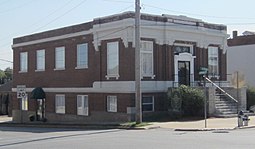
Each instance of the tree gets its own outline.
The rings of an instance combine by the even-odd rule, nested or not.
[[[2,70],[0,70],[0,84],[3,84],[6,77],[5,72]]]
[[[7,81],[8,80],[12,80],[13,70],[9,67],[7,68],[6,68],[4,72],[6,76]]]
[[[4,70],[0,70],[0,84],[3,84],[10,81],[11,79],[12,81],[13,70],[9,67],[7,68],[3,71]]]

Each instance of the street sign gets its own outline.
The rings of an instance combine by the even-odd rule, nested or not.
[[[24,85],[17,85],[17,98],[25,98],[26,96],[26,86]]]
[[[208,72],[208,68],[204,67],[200,67],[199,74],[200,75],[206,75]]]

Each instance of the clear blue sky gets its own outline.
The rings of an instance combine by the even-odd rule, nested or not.
[[[7,67],[12,67],[12,63],[2,61],[2,59],[6,60],[13,61],[11,45],[13,37],[18,37],[30,34],[63,27],[85,22],[92,20],[94,18],[110,15],[126,11],[134,11],[134,0],[0,0],[0,69],[4,69]],[[246,30],[255,31],[255,13],[254,8],[255,4],[255,0],[244,0],[240,1],[234,0],[215,0],[211,1],[199,0],[141,0],[141,5],[142,7],[141,12],[161,15],[161,14],[184,15],[190,17],[197,18],[210,23],[223,24],[227,25],[229,35],[234,30],[238,30],[239,34],[240,34]]]

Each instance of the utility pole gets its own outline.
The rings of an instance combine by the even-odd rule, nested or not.
[[[140,0],[135,0],[135,92],[136,100],[135,98],[136,114],[136,123],[138,124],[142,122],[142,117],[141,100],[141,79],[140,57]]]

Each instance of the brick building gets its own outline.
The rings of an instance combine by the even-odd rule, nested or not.
[[[135,16],[134,12],[126,12],[119,14],[95,19],[89,22],[72,26],[26,36],[13,39],[14,72],[13,73],[13,120],[17,122],[29,122],[31,120],[31,115],[38,115],[36,119],[46,118],[48,122],[83,123],[117,122],[130,121],[134,119],[135,95],[135,69],[134,56],[135,52],[134,25],[134,20]],[[206,23],[201,20],[182,16],[141,14],[141,51],[142,105],[144,116],[168,110],[166,94],[169,87],[176,87],[182,84],[193,86],[197,86],[200,81],[198,71],[200,67],[209,67],[209,77],[212,77],[219,81],[226,81],[226,62],[225,47],[227,39],[226,26],[222,25]],[[45,99],[31,99],[31,93],[37,87],[41,87],[45,93]],[[19,85],[25,85],[28,94],[27,98],[17,99],[16,91]]]

